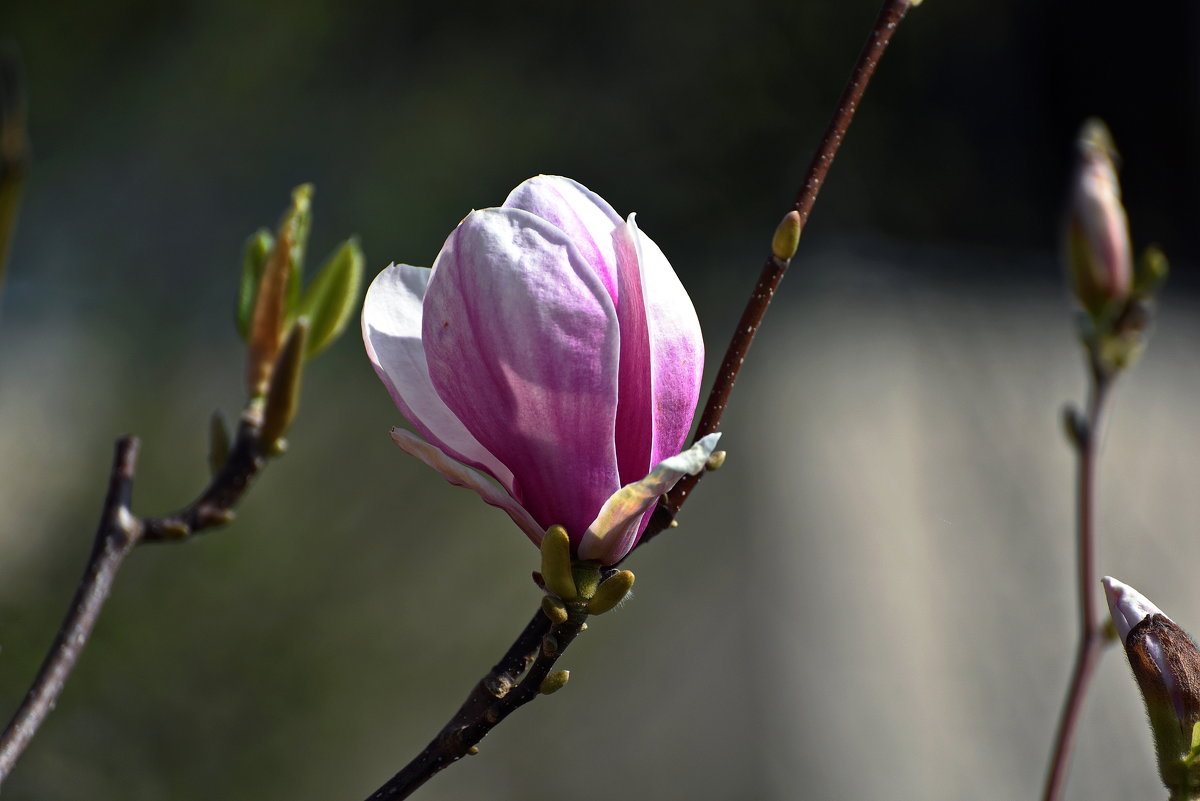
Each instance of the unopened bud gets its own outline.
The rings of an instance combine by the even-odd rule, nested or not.
[[[1086,121],[1077,140],[1077,161],[1071,188],[1066,232],[1068,269],[1076,298],[1088,312],[1098,317],[1129,296],[1132,282],[1132,262],[1127,219],[1121,199],[1115,164],[1117,154],[1110,134],[1103,122],[1094,118]]]
[[[548,675],[542,682],[539,688],[540,693],[546,695],[552,694],[565,686],[569,679],[569,671],[565,670],[558,670]]]
[[[1194,728],[1200,721],[1200,650],[1183,630],[1138,591],[1110,577],[1104,577],[1103,583],[1115,628],[1123,643],[1137,683],[1142,692],[1156,745],[1161,778],[1174,799],[1194,799],[1200,792],[1200,765],[1191,754]]]
[[[594,615],[603,614],[618,605],[628,594],[634,584],[635,576],[631,571],[623,570],[612,575],[601,584],[595,594],[588,603],[588,613]]]
[[[572,573],[571,566],[570,539],[564,527],[556,525],[549,528],[543,538],[541,545],[542,563],[540,571],[547,589],[564,601],[574,600],[579,596]]]
[[[272,449],[279,443],[294,419],[298,410],[305,348],[309,324],[307,318],[302,317],[295,323],[284,347],[271,371],[263,415],[263,423],[260,437],[263,444]]]
[[[778,226],[773,236],[772,243],[772,253],[775,258],[784,262],[790,261],[797,251],[801,232],[801,219],[798,211],[792,209],[783,219]]]
[[[547,595],[542,598],[541,606],[544,613],[553,625],[560,625],[566,622],[568,618],[568,611],[564,603],[557,598]]]
[[[705,466],[705,470],[709,472],[719,470],[725,463],[727,455],[727,451],[714,451],[708,459]]]

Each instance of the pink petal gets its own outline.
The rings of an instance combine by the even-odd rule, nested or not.
[[[437,471],[452,484],[474,490],[487,503],[504,510],[536,545],[540,545],[545,532],[521,505],[500,487],[481,473],[449,457],[438,448],[405,429],[393,428],[390,433],[394,441],[402,450],[418,458]]]
[[[661,462],[642,480],[624,486],[607,500],[595,520],[589,527],[578,547],[579,559],[595,560],[607,565],[615,564],[633,548],[644,529],[643,518],[661,496],[667,493],[684,474],[695,475],[702,470],[721,436],[717,432],[703,438],[687,450]]]
[[[560,523],[577,539],[608,496],[619,487],[614,444],[619,339],[613,302],[600,279],[561,230],[532,213],[510,207],[473,211],[451,235],[438,258],[426,296],[422,334],[432,382],[442,399],[480,443],[514,473],[513,495],[543,527]]]
[[[403,415],[425,438],[455,459],[485,470],[509,489],[512,485],[512,473],[478,442],[438,396],[430,379],[421,334],[422,304],[432,270],[403,264],[392,264],[379,274],[368,289],[364,302],[362,316],[363,337],[369,359]]]
[[[699,394],[703,367],[703,340],[699,322],[689,297],[658,245],[638,230],[633,213],[614,233],[621,295],[618,311],[621,329],[620,401],[617,426],[617,450],[622,482],[634,481],[650,467],[680,450],[690,430]]]
[[[623,223],[621,218],[606,201],[580,184],[565,177],[540,175],[525,181],[511,192],[503,205],[507,207],[525,210],[551,223],[565,233],[577,247],[584,259],[600,277],[614,302],[618,301],[618,284],[615,272],[616,262],[612,237],[613,228]]]

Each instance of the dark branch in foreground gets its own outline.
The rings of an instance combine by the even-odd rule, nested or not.
[[[130,506],[139,442],[136,437],[127,436],[117,440],[109,484],[93,549],[76,594],[52,646],[24,700],[0,737],[0,785],[7,776],[55,705],[92,632],[119,568],[137,545],[147,542],[178,541],[233,520],[232,510],[247,489],[252,478],[264,467],[267,455],[260,441],[260,424],[255,416],[247,413],[240,425],[237,438],[224,465],[196,500],[170,515],[141,519],[132,514]]]
[[[421,753],[371,796],[368,801],[395,801],[408,797],[437,773],[476,750],[476,745],[505,717],[535,698],[558,658],[580,632],[584,620],[573,615],[565,623],[552,627],[548,618],[539,610],[496,666],[477,684],[461,707]],[[894,31],[908,9],[909,0],[886,0],[868,41],[861,54],[795,202],[803,226],[872,75]],[[697,432],[697,439],[716,430],[745,356],[789,263],[771,255],[743,313],[707,401]],[[676,514],[699,478],[685,476],[657,509],[639,544],[644,543],[671,525]]]

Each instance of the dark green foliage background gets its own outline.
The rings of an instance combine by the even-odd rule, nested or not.
[[[1190,315],[1200,213],[1200,12],[1185,0],[1105,14],[1088,2],[927,0],[904,25],[842,153],[726,425],[731,461],[690,503],[682,529],[637,555],[638,597],[594,626],[566,657],[572,685],[505,723],[476,757],[427,787],[425,798],[845,798],[865,789],[911,799],[959,798],[1006,777],[1012,798],[1037,788],[1070,647],[1069,461],[1048,420],[1081,385],[1053,257],[1072,134],[1088,113],[1106,117],[1125,156],[1125,190],[1138,245],[1157,240],[1172,258],[1175,320]],[[609,3],[47,2],[9,0],[0,7],[0,34],[18,43],[26,69],[34,160],[0,315],[0,717],[15,707],[52,636],[90,544],[114,435],[133,431],[145,437],[135,507],[148,514],[186,503],[203,484],[207,414],[240,405],[242,361],[231,318],[242,240],[257,226],[274,223],[295,183],[316,183],[313,263],[352,232],[361,236],[370,276],[393,260],[429,264],[455,222],[535,173],[565,173],[592,187],[656,238],[693,294],[715,362],[877,8],[864,0]],[[133,555],[63,701],[4,790],[11,799],[362,798],[423,745],[536,608],[535,552],[507,520],[395,450],[386,431],[400,420],[351,332],[311,367],[290,453],[267,471],[230,528],[185,545],[146,548]],[[935,409],[915,441],[897,445],[906,478],[942,469],[988,491],[932,572],[987,577],[937,588],[921,603],[988,605],[938,662],[960,672],[939,702],[978,722],[955,739],[989,766],[947,768],[929,743],[949,729],[938,715],[887,729],[870,682],[904,698],[904,655],[882,649],[843,674],[825,632],[879,620],[880,636],[904,626],[904,613],[872,602],[869,562],[884,546],[835,521],[837,499],[791,485],[844,473],[856,504],[877,496],[862,463],[882,463],[879,450],[855,451],[853,435],[887,425],[889,403],[908,386]],[[1162,361],[1144,369],[1165,382],[1195,367],[1194,342],[1166,321]],[[1030,490],[1000,480],[1049,459],[1051,520],[1028,521]],[[1095,768],[1133,777],[1126,796],[1155,792],[1150,761],[1104,764],[1098,745]],[[897,384],[894,353],[845,347],[899,337],[923,355]],[[824,427],[849,443],[824,462],[791,448]],[[962,413],[961,437],[930,464],[919,457]],[[1032,532],[999,556],[986,545],[989,528]],[[1045,595],[980,590],[1003,584],[1002,563]],[[840,698],[845,713],[825,718],[802,699]],[[839,582],[830,595],[793,589],[823,576]],[[1006,602],[1020,603],[1017,620],[986,617]],[[1029,450],[1004,451],[1015,431],[1034,440]],[[1133,693],[1111,659],[1113,693]],[[847,430],[828,425],[836,413],[859,415]],[[778,549],[818,543],[788,563]],[[835,661],[806,674],[817,652]],[[782,523],[794,503],[810,517]],[[904,483],[884,475],[881,494]],[[952,499],[927,510],[938,521]],[[840,621],[834,601],[856,610]]]

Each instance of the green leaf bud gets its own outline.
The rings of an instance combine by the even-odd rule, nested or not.
[[[252,317],[265,265],[274,243],[274,238],[268,230],[264,228],[254,233],[246,242],[243,253],[242,270],[235,313],[235,320],[238,331],[244,342],[248,340]]]
[[[542,598],[541,605],[543,612],[553,625],[560,625],[564,623],[568,620],[568,612],[564,603],[560,599],[547,595]]]
[[[295,417],[298,410],[305,347],[309,326],[307,318],[297,320],[271,374],[264,410],[260,441],[269,448],[280,441]]]
[[[548,529],[542,540],[541,547],[542,560],[541,573],[547,589],[564,601],[571,601],[578,598],[578,593],[572,573],[571,562],[570,539],[564,527],[555,524]]]
[[[565,686],[569,679],[569,671],[565,670],[559,670],[549,674],[542,682],[539,688],[539,692],[545,695],[549,695],[561,689]]]
[[[624,600],[630,591],[635,581],[635,575],[630,570],[623,570],[614,574],[601,583],[595,594],[588,603],[588,613],[594,615],[599,615],[611,610]]]
[[[298,315],[309,317],[311,326],[307,349],[306,358],[311,358],[333,342],[344,330],[356,307],[361,286],[364,267],[364,258],[356,238],[351,238],[341,245],[322,267],[301,297],[298,307]]]
[[[798,211],[793,210],[786,214],[778,226],[773,236],[772,243],[772,253],[775,258],[785,263],[791,261],[797,250],[801,233],[801,219]]]

